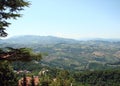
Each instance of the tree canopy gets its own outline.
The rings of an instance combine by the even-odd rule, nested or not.
[[[31,50],[33,49],[27,48],[21,48],[17,49],[9,47],[5,48],[3,49],[5,50],[1,49],[3,51],[0,51],[0,60],[4,60],[13,61],[26,61],[24,62],[29,61],[36,60],[37,61],[41,60],[42,56],[41,53],[35,53]]]
[[[25,9],[23,8],[29,6],[29,2],[24,0],[0,0],[0,37],[6,37],[8,35],[6,31],[5,32],[6,28],[7,27],[12,23],[8,22],[8,19],[16,19],[17,17],[21,17],[21,14],[17,13],[20,11]]]

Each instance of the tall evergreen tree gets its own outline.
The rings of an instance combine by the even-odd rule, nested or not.
[[[23,79],[23,85],[21,86],[27,86],[26,74],[24,74]]]
[[[17,86],[17,79],[16,75],[13,71],[12,67],[11,67],[9,62],[7,61],[0,61],[0,86]]]
[[[8,19],[16,19],[17,17],[21,17],[21,14],[17,13],[20,11],[25,9],[22,9],[27,6],[29,6],[29,2],[24,0],[0,0],[0,37],[6,37],[7,35],[6,31],[5,33],[6,27],[7,27],[12,23],[8,22]]]
[[[34,77],[32,74],[31,86],[35,86],[35,82]]]
[[[29,6],[29,2],[24,0],[0,0],[0,37],[6,37],[8,35],[6,31],[5,32],[7,26],[8,27],[11,23],[7,21],[10,19],[16,19],[17,17],[21,17],[21,14],[19,12],[22,10],[24,10],[24,7],[28,7]],[[5,60],[3,61],[2,59],[0,62],[0,86],[17,86],[17,80],[14,72],[13,71],[12,67],[11,67],[9,62]],[[10,56],[11,54],[10,55],[11,51],[10,53],[6,53],[2,50],[0,48],[0,58],[7,57],[5,56]],[[17,52],[12,52],[15,53]],[[9,55],[6,55],[7,54]]]

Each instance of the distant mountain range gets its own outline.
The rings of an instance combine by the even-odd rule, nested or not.
[[[17,36],[5,39],[4,40],[0,39],[0,43],[11,43],[24,44],[22,43],[26,44],[33,43],[45,44],[49,44],[64,43],[79,43],[81,41],[103,41],[116,42],[120,41],[120,39],[110,39],[96,38],[89,38],[76,40],[74,39],[63,38],[52,36],[40,36],[30,35],[26,35],[24,36]]]
[[[97,41],[104,41],[115,42],[120,41],[120,39],[118,38],[83,38],[78,40],[84,41],[88,41],[92,40]]]
[[[36,43],[43,44],[50,44],[63,43],[73,43],[80,42],[78,40],[70,39],[61,38],[52,36],[40,36],[30,35],[26,35],[24,36],[19,36],[13,37],[6,39],[0,41],[0,42],[5,43],[11,43],[24,44]]]

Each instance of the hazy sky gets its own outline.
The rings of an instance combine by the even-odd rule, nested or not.
[[[31,6],[20,13],[24,14],[23,15],[23,17],[19,18],[16,20],[12,20],[12,24],[7,30],[9,34],[9,36],[18,35],[38,35],[45,36],[49,35],[61,37],[70,38],[120,38],[120,0],[28,0],[31,2]]]

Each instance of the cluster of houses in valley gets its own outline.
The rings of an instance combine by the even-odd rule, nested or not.
[[[25,70],[17,70],[19,71],[14,70],[15,73],[18,74],[22,74],[25,73],[23,74],[31,73],[31,71]]]
[[[28,76],[20,78],[18,82],[18,86],[38,86],[42,83],[41,82],[40,80],[42,79],[39,79],[43,76],[47,76],[46,75],[49,70],[45,69],[41,70],[38,74],[38,76],[31,76],[33,77]],[[32,73],[29,71],[25,70],[21,71],[23,70],[15,72],[18,74],[25,72],[23,73]],[[52,81],[53,82],[57,83],[55,82],[57,82],[57,78],[53,78]],[[73,83],[71,81],[70,86],[73,86]],[[34,84],[35,85],[32,85],[32,80]],[[24,84],[24,82],[25,82],[25,83]],[[46,86],[46,85],[45,84],[45,86]]]
[[[22,77],[21,80],[20,78],[18,82],[18,86],[24,86],[24,83],[27,84],[25,86],[31,86],[33,80],[34,82],[34,86],[39,86],[40,82],[40,76],[43,76],[47,74],[45,73],[49,71],[47,69],[43,69],[39,72],[38,76],[31,76],[33,77],[28,76],[24,77],[26,78]],[[30,71],[24,70],[20,70],[18,71],[13,71],[17,74],[26,74],[27,76],[27,73],[32,73]],[[25,81],[26,82],[24,82],[24,81]]]

